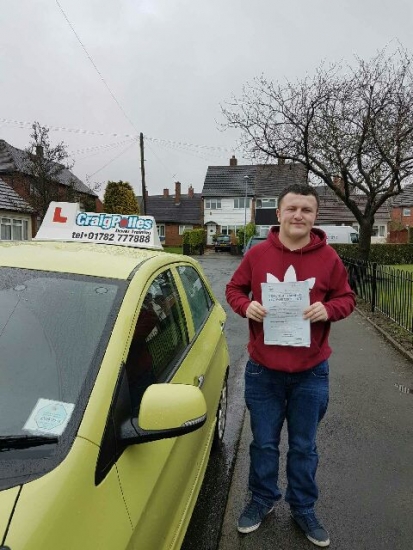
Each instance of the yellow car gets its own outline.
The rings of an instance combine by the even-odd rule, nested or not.
[[[164,252],[158,241],[155,224],[149,217],[85,214],[64,203],[52,203],[36,241],[0,244],[0,546],[12,550],[159,550],[180,548],[195,504],[214,440],[222,440],[225,421],[229,356],[224,334],[225,312],[216,300],[197,262],[188,257]]]

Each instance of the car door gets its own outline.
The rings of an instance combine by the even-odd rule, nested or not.
[[[181,537],[187,522],[194,487],[201,466],[198,457],[203,453],[205,432],[203,428],[185,436],[131,446],[124,450],[116,463],[120,484],[133,526],[133,535],[128,548],[143,550],[158,550],[174,548]],[[155,274],[150,282],[139,310],[132,340],[126,360],[125,368],[132,402],[137,416],[141,397],[149,384],[160,382],[179,382],[189,384],[194,384],[195,372],[188,360],[189,339],[188,330],[188,314],[185,310],[174,277],[169,268]]]
[[[229,364],[229,355],[224,330],[226,315],[221,305],[217,303],[201,274],[193,265],[184,265],[177,266],[177,272],[190,309],[194,330],[186,361],[193,369],[194,383],[201,387],[207,404],[208,416],[206,425],[203,429],[209,431],[206,435],[207,445],[211,443],[214,430],[216,414],[221,391]],[[209,452],[209,446],[204,450]]]

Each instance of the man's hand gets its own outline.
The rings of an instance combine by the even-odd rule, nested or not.
[[[246,317],[252,320],[262,323],[265,316],[267,312],[265,308],[258,302],[256,301],[252,301],[249,305],[246,311]]]
[[[304,310],[303,314],[303,318],[311,322],[326,321],[328,320],[328,316],[327,311],[324,305],[320,302],[315,302],[308,308]]]

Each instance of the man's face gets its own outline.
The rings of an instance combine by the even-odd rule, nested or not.
[[[280,225],[280,234],[292,241],[297,242],[307,239],[316,219],[317,213],[317,199],[312,195],[302,195],[291,193],[287,193],[282,199],[279,209],[277,209],[277,214]]]

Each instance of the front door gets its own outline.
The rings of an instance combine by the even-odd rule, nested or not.
[[[212,245],[214,244],[213,239],[213,237],[216,233],[217,232],[217,228],[216,224],[207,224],[207,245],[213,246]]]

